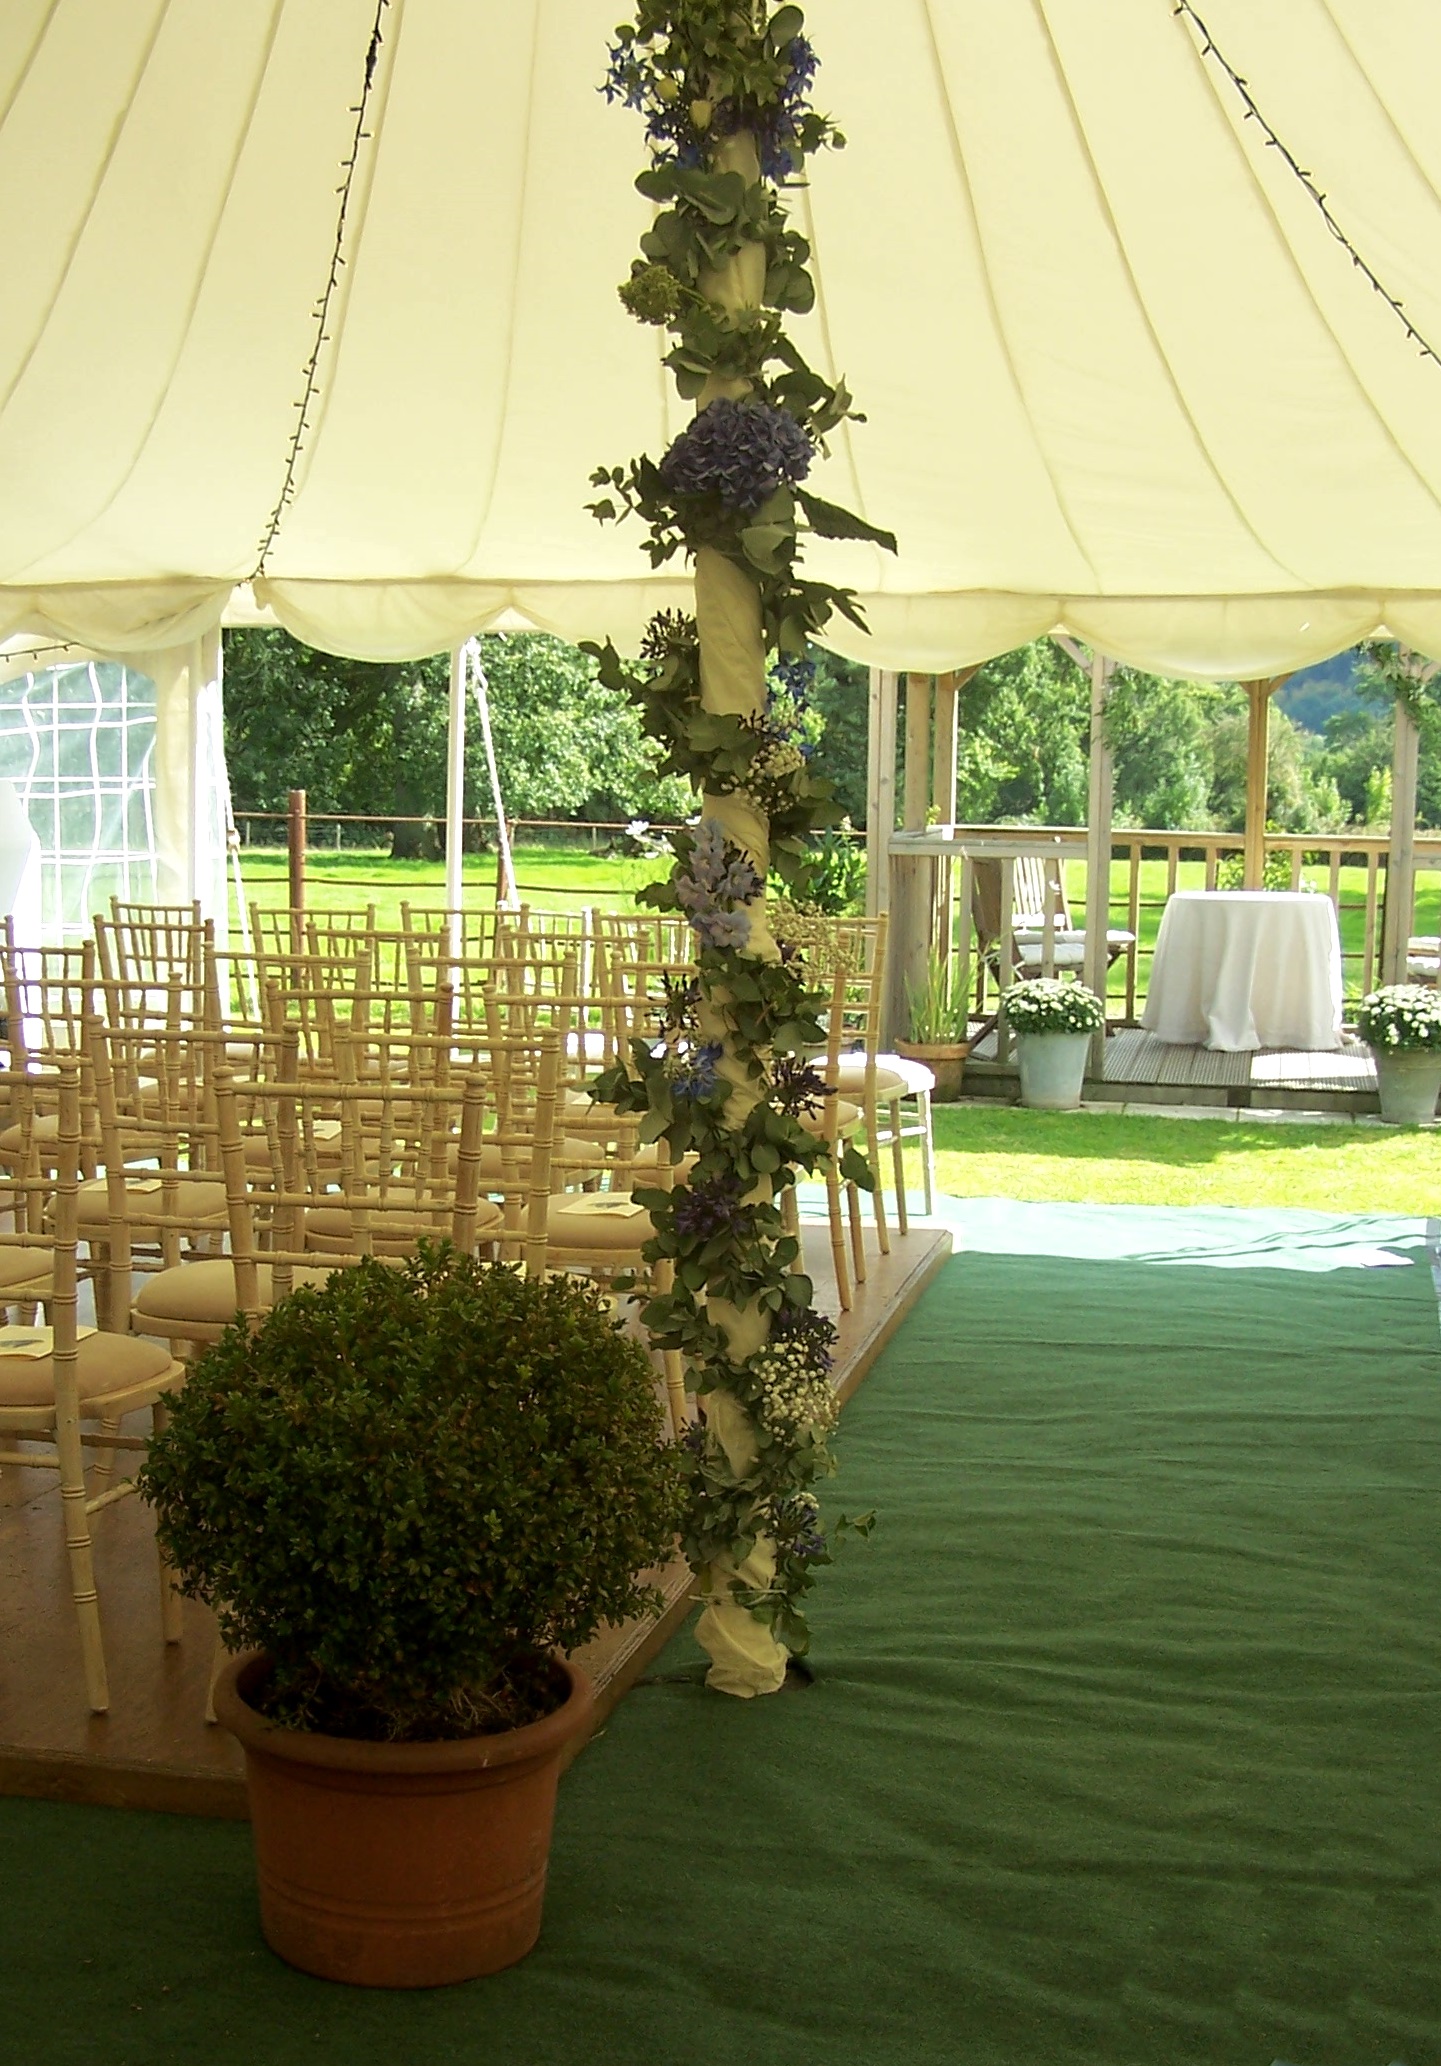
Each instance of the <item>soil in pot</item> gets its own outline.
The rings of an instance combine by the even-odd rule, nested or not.
[[[381,1743],[315,1734],[275,1726],[251,1704],[269,1669],[263,1655],[228,1659],[215,1692],[216,1715],[244,1746],[264,1935],[271,1948],[294,1967],[325,1978],[357,1985],[398,1988],[446,1985],[502,1969],[525,1956],[539,1935],[558,1778],[566,1756],[591,1726],[593,1695],[584,1673],[557,1659],[559,1706],[540,1720],[499,1734],[428,1743]]]
[[[969,1052],[969,1043],[922,1043],[897,1039],[895,1045],[897,1053],[905,1058],[922,1062],[930,1069],[935,1079],[932,1100],[937,1103],[955,1102],[961,1097],[965,1065]]]

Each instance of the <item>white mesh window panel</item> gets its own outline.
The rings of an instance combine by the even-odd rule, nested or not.
[[[87,936],[94,913],[107,911],[112,894],[126,900],[153,901],[156,887],[156,852],[153,805],[157,694],[153,680],[114,661],[56,667],[0,683],[0,776],[12,780],[41,845],[43,937],[54,941]]]

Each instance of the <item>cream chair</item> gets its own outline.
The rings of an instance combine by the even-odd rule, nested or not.
[[[0,1194],[11,1229],[0,1234],[0,1254],[17,1257],[22,1268],[40,1265],[29,1289],[47,1308],[48,1327],[7,1329],[0,1337],[0,1434],[46,1448],[0,1449],[0,1463],[57,1470],[64,1535],[90,1709],[98,1715],[109,1708],[109,1692],[96,1584],[91,1525],[94,1515],[134,1491],[129,1478],[91,1494],[86,1483],[84,1449],[98,1445],[108,1462],[117,1449],[144,1448],[144,1440],[117,1432],[124,1415],[148,1408],[157,1433],[165,1424],[165,1399],[183,1379],[183,1366],[155,1343],[78,1326],[77,1203],[81,1139],[78,1061],[68,1059],[57,1065],[55,1146],[53,1182],[34,1151],[21,1147],[14,1176],[0,1177]],[[162,1556],[160,1574],[162,1630],[167,1642],[180,1640],[180,1602]],[[21,1290],[14,1282],[4,1296],[8,1301]]]

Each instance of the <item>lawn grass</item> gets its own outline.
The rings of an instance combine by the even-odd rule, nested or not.
[[[968,1103],[934,1110],[938,1178],[941,1191],[957,1197],[1004,1197],[1023,1201],[1172,1206],[1293,1207],[1348,1213],[1434,1214],[1441,1205],[1441,1143],[1432,1131],[1365,1126],[1173,1119],[1102,1113],[1050,1114]]]
[[[396,860],[375,849],[307,854],[307,907],[318,912],[374,906],[382,930],[399,929],[401,901],[439,908],[444,902],[445,871],[443,862]],[[605,910],[634,909],[635,892],[657,877],[656,862],[539,845],[515,848],[513,858],[522,899],[542,908],[577,911],[588,905]],[[279,849],[243,849],[242,866],[248,901],[267,909],[285,908],[288,896],[286,854]],[[465,902],[488,906],[494,900],[497,861],[493,853],[465,857],[463,874]],[[232,925],[236,916],[232,885]]]

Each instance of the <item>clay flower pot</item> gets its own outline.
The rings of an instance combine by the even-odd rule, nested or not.
[[[917,1042],[898,1038],[895,1042],[896,1052],[904,1058],[921,1062],[931,1071],[936,1081],[931,1097],[935,1103],[955,1102],[961,1097],[966,1059],[969,1053],[969,1044],[964,1042],[931,1043]]]
[[[264,1936],[279,1956],[302,1970],[331,1980],[375,1987],[437,1987],[499,1970],[523,1958],[539,1934],[558,1777],[567,1753],[584,1735],[592,1720],[592,1689],[581,1670],[557,1660],[569,1690],[561,1706],[535,1723],[504,1733],[428,1743],[379,1743],[308,1733],[273,1725],[249,1702],[270,1669],[262,1653],[228,1659],[215,1690],[216,1716],[244,1746]]]

